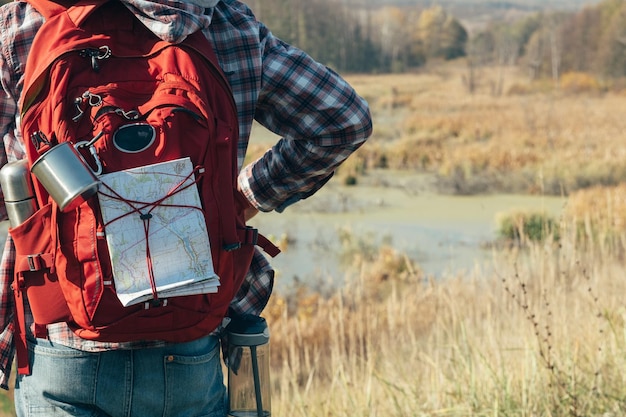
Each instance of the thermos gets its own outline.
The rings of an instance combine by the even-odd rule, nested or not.
[[[264,318],[252,315],[246,315],[232,319],[226,328],[228,340],[228,375],[229,417],[267,417],[271,415],[269,356],[269,329]]]
[[[0,184],[4,197],[5,205],[9,219],[9,224],[13,228],[21,224],[33,214],[37,209],[37,205],[32,184],[30,173],[26,159],[8,163],[0,169]]]

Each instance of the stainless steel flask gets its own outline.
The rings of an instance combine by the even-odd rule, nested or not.
[[[9,224],[13,228],[21,224],[33,214],[37,209],[37,205],[32,184],[30,173],[26,159],[8,163],[0,169],[0,184],[4,197],[5,205],[9,219]]]

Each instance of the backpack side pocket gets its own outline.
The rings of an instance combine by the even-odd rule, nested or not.
[[[71,320],[71,316],[64,296],[60,286],[54,265],[55,246],[56,244],[52,227],[53,204],[47,204],[21,224],[8,230],[14,242],[16,253],[14,286],[16,290],[25,291],[36,324],[43,325]]]

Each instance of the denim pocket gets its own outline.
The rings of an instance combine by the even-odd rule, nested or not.
[[[87,404],[93,400],[96,387],[96,379],[99,359],[97,354],[85,352],[58,345],[53,345],[45,340],[38,339],[36,344],[29,342],[30,359],[33,373],[29,376],[18,376],[16,395],[16,407],[27,411],[29,416],[39,415],[52,417],[56,416],[81,415],[74,405]]]
[[[226,390],[224,384],[220,356],[220,347],[217,337],[207,337],[186,345],[192,346],[197,343],[201,344],[202,348],[195,352],[178,352],[164,356],[165,382],[165,416],[176,416],[185,414],[192,410],[199,416],[206,417],[224,417],[226,413]]]

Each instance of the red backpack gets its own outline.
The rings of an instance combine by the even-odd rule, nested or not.
[[[209,43],[201,32],[195,33],[178,45],[162,41],[148,30],[117,0],[83,0],[68,8],[47,0],[27,0],[47,18],[34,40],[26,66],[23,94],[20,103],[22,134],[31,166],[46,151],[61,143],[93,142],[82,150],[91,165],[95,154],[104,174],[189,157],[192,163],[210,245],[213,267],[221,285],[216,293],[160,298],[155,293],[150,302],[124,306],[117,297],[110,255],[105,238],[106,232],[97,195],[66,212],[61,211],[37,178],[32,176],[39,209],[35,214],[9,231],[16,248],[14,291],[16,299],[18,368],[23,373],[29,373],[26,351],[24,310],[25,292],[35,321],[35,335],[45,337],[45,324],[66,321],[76,334],[85,339],[116,342],[139,340],[190,341],[210,333],[219,325],[248,270],[256,243],[274,257],[279,250],[246,224],[242,214],[248,203],[236,189],[238,124],[234,98]],[[130,125],[150,130],[154,137],[137,149],[120,149],[114,135]],[[141,202],[149,210],[160,205],[161,201]],[[151,265],[150,246],[146,237],[147,262]]]

